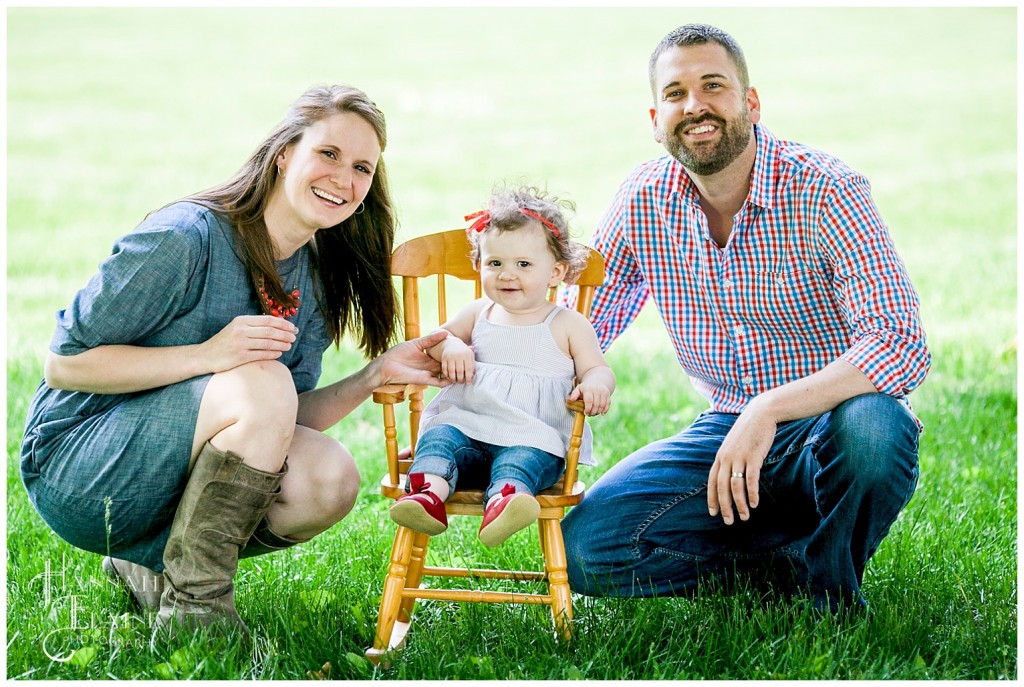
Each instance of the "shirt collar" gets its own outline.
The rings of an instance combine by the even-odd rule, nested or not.
[[[760,124],[754,124],[756,155],[751,177],[751,183],[747,201],[767,209],[773,207],[773,190],[778,172],[778,140],[767,128]],[[676,190],[684,197],[696,204],[697,200],[696,188],[682,164],[670,156],[666,156],[671,167],[677,175]]]
[[[772,208],[774,199],[773,190],[776,186],[776,178],[778,174],[778,141],[768,129],[759,124],[754,124],[755,141],[757,149],[756,156],[752,172],[750,189],[748,195],[748,201],[763,208]]]

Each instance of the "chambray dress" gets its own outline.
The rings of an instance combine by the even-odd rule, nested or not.
[[[203,375],[161,388],[128,394],[96,394],[52,389],[41,382],[30,406],[21,451],[22,478],[32,503],[53,531],[70,543],[85,550],[131,560],[158,571],[163,570],[162,555],[176,507],[184,490],[199,405],[211,375]],[[57,313],[57,326],[49,349],[60,355],[74,355],[101,345],[174,346],[202,343],[217,334],[236,316],[261,314],[256,294],[234,247],[234,230],[222,216],[198,204],[179,201],[152,214],[130,234],[118,240],[97,273],[75,297],[68,308]],[[308,246],[276,265],[287,290],[300,289],[302,305],[292,321],[298,328],[298,340],[278,360],[290,369],[298,394],[315,387],[321,373],[321,356],[330,342],[314,293]]]

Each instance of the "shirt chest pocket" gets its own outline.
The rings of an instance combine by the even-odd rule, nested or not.
[[[800,263],[792,263],[777,269],[761,270],[755,269],[738,276],[741,285],[732,304],[737,316],[757,327],[763,327],[770,330],[783,330],[794,333],[812,329],[820,329],[829,318],[823,318],[822,314],[834,312],[836,307],[829,274]]]

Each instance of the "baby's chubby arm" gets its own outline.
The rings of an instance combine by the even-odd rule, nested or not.
[[[590,322],[582,315],[574,311],[567,311],[557,318],[564,321],[568,342],[569,355],[574,361],[578,383],[569,395],[568,400],[584,400],[585,415],[591,416],[606,414],[610,407],[610,399],[616,385],[615,375],[606,361],[602,352],[595,332]]]
[[[615,377],[610,367],[606,365],[598,365],[590,368],[570,394],[568,400],[577,400],[582,398],[585,406],[584,411],[586,415],[590,416],[606,414],[610,408],[610,399],[615,387]]]
[[[425,352],[441,364],[441,374],[443,378],[459,383],[471,383],[475,367],[475,355],[470,343],[474,325],[480,310],[484,305],[484,298],[467,305],[439,328],[449,333],[448,337]]]

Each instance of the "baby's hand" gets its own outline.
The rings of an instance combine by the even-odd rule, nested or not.
[[[584,402],[584,411],[587,416],[603,415],[607,413],[610,407],[610,402],[611,390],[605,385],[601,383],[589,382],[584,381],[577,385],[573,390],[569,396],[569,400],[577,400],[581,398]]]
[[[451,336],[444,341],[440,359],[442,376],[453,382],[468,383],[472,381],[475,365],[475,359],[473,349],[455,336]]]

